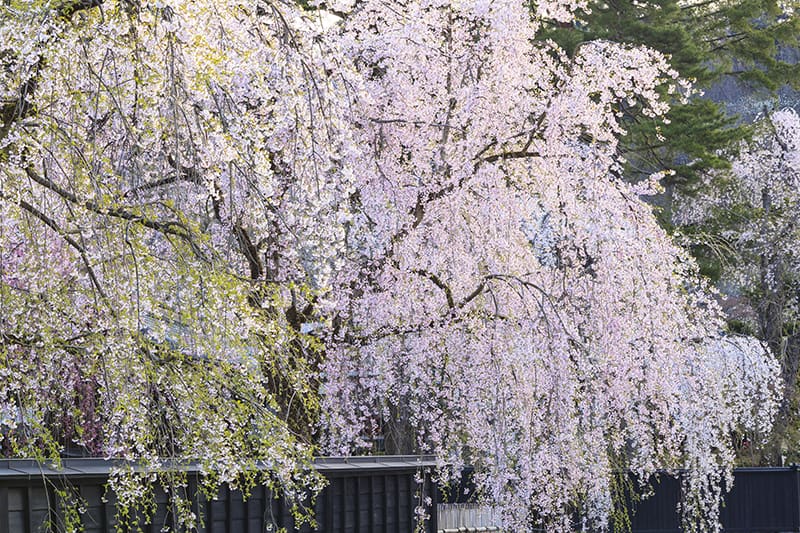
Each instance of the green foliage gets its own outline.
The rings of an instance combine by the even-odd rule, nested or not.
[[[61,523],[57,524],[46,524],[49,531],[63,531],[66,533],[82,533],[85,529],[81,519],[82,514],[86,512],[87,503],[85,499],[80,495],[80,491],[73,486],[69,485],[64,487],[56,487],[54,491],[58,504],[60,513]]]
[[[737,319],[729,319],[726,324],[728,332],[735,335],[745,335],[752,336],[756,335],[756,331],[753,325],[743,320]]]
[[[627,469],[623,470],[616,470],[611,479],[611,489],[613,510],[611,514],[610,521],[613,526],[614,533],[630,533],[632,525],[631,520],[631,513],[628,500],[630,499],[634,502],[638,501],[640,497],[639,493],[635,490],[634,484]]]
[[[797,46],[800,33],[800,18],[785,15],[777,1],[757,0],[738,2],[680,2],[676,0],[655,0],[644,2],[623,0],[590,2],[590,9],[574,27],[553,27],[548,35],[571,53],[583,42],[600,39],[647,46],[665,54],[681,77],[693,82],[695,89],[704,90],[729,74],[751,83],[754,90],[772,91],[787,83],[798,84],[800,68],[776,58],[780,46]],[[622,141],[622,154],[627,160],[626,177],[637,180],[657,171],[672,169],[674,173],[663,181],[665,185],[689,190],[696,185],[702,173],[712,169],[728,168],[729,164],[718,152],[749,136],[751,130],[726,113],[722,104],[694,96],[688,103],[681,100],[681,95],[665,95],[673,107],[665,119],[644,117],[631,108],[622,110],[626,115],[628,134]],[[668,226],[670,219],[670,198],[668,192],[663,220]]]

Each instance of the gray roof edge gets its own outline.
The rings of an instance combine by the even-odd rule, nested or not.
[[[35,459],[0,459],[0,478],[20,478],[64,476],[103,477],[108,475],[113,467],[130,467],[143,470],[142,466],[134,462],[117,459],[89,458],[65,458],[60,461],[60,466],[51,461],[39,461]],[[313,465],[319,472],[334,471],[341,472],[377,469],[384,470],[412,469],[437,466],[436,456],[430,455],[384,455],[382,456],[339,456],[314,458]],[[187,462],[181,463],[165,459],[163,469],[175,468],[191,472],[197,472],[202,469],[198,463]],[[259,469],[269,469],[269,463],[262,462],[257,465]]]

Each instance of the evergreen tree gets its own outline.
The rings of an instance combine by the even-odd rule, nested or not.
[[[673,68],[702,92],[725,76],[734,76],[747,84],[748,88],[767,97],[784,84],[797,83],[800,66],[778,59],[779,48],[797,46],[800,33],[800,18],[793,16],[798,3],[774,0],[706,1],[653,0],[644,2],[633,0],[592,1],[578,23],[570,27],[558,26],[551,29],[550,36],[572,54],[581,43],[598,39],[648,46],[667,55]],[[730,167],[728,161],[719,155],[720,151],[749,136],[749,127],[726,112],[723,102],[714,102],[696,94],[687,101],[677,94],[671,98],[672,109],[665,117],[648,117],[636,112],[634,107],[620,109],[627,119],[628,134],[620,145],[621,153],[627,161],[626,176],[637,181],[656,171],[669,170],[673,173],[664,179],[665,195],[656,201],[662,208],[662,222],[669,228],[672,222],[672,202],[675,186],[685,193],[695,191],[704,172]]]

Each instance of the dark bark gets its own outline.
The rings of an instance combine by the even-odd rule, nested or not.
[[[384,429],[385,449],[387,454],[392,455],[410,455],[416,452],[416,444],[415,431],[409,421],[407,403],[403,402],[398,406],[390,406],[389,410],[390,414],[390,419],[384,421]]]

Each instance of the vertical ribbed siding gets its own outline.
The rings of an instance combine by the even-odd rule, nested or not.
[[[433,532],[447,527],[443,520],[437,525],[436,503],[460,503],[468,501],[469,476],[445,496],[433,487],[427,475],[420,486],[414,476],[422,469],[412,460],[387,458],[354,458],[338,460],[322,460],[319,464],[329,483],[314,503],[315,516],[321,533],[410,533],[414,528],[414,509],[422,496],[432,496],[431,520],[426,525],[426,531]],[[115,524],[115,497],[106,493],[107,474],[95,461],[91,475],[79,474],[81,462],[68,463],[70,475],[58,474],[28,462],[1,461],[0,466],[0,533],[39,533],[49,523],[57,530],[63,530],[64,516],[56,491],[66,487],[69,494],[79,495],[85,504],[82,519],[85,533],[113,532]],[[726,533],[757,533],[800,532],[800,473],[796,467],[787,468],[737,469],[734,487],[721,511]],[[276,497],[264,486],[255,487],[246,501],[240,493],[223,487],[216,499],[208,500],[198,494],[197,472],[189,473],[186,495],[193,495],[192,507],[196,514],[205,516],[205,526],[197,526],[200,533],[262,533],[283,528],[301,533],[314,531],[308,524],[296,529],[288,503]],[[680,524],[676,507],[682,496],[679,479],[661,474],[653,496],[642,501],[630,503],[633,533],[678,533]],[[143,526],[145,532],[158,532],[163,526],[174,526],[173,510],[166,494],[159,489],[155,492],[158,508],[151,523]]]

